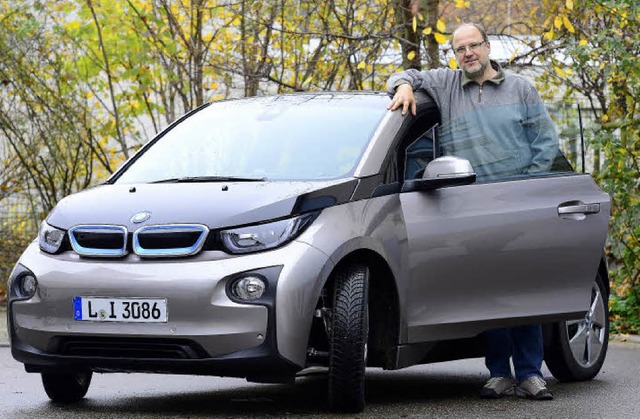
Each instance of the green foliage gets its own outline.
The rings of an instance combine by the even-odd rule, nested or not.
[[[17,259],[31,241],[33,240],[37,230],[37,225],[34,225],[33,218],[29,212],[25,210],[24,206],[17,203],[4,206],[2,215],[0,213],[0,236],[3,238],[0,241],[0,305],[6,300],[6,281]]]
[[[630,289],[624,296],[620,296],[617,292],[612,294],[610,298],[609,305],[610,312],[612,323],[612,333],[633,334],[638,334],[640,330],[640,317],[638,309],[640,306],[640,296],[637,289]]]
[[[640,227],[638,223],[640,216],[640,110],[638,101],[640,96],[640,33],[637,29],[640,22],[640,2],[628,0],[587,0],[576,4],[550,1],[547,9],[550,13],[546,29],[546,37],[554,48],[559,48],[564,53],[559,57],[551,48],[546,58],[552,62],[555,70],[542,78],[545,83],[564,88],[565,98],[577,94],[591,104],[591,112],[598,123],[593,134],[594,172],[601,187],[611,195],[612,203],[608,249],[612,290],[611,309],[614,331],[640,333]],[[601,154],[605,161],[600,165]]]

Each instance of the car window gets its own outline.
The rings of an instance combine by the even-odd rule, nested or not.
[[[421,178],[426,167],[435,157],[435,150],[437,127],[435,124],[434,126],[418,136],[415,140],[411,142],[405,151],[405,172],[404,179],[407,180]]]
[[[473,112],[468,112],[461,116],[442,124],[437,132],[438,155],[452,155],[469,160],[477,176],[477,182],[486,182],[573,173],[573,169],[562,151],[557,129],[544,104],[529,104],[505,105],[495,107],[486,107]]]
[[[414,119],[410,119],[404,129],[401,129],[400,138],[398,142],[399,150],[397,154],[397,168],[400,172],[398,178],[405,180],[421,178],[426,165],[436,157],[436,151],[433,146],[436,142],[437,128],[440,117],[437,109],[430,99],[422,103],[422,108],[419,104],[418,114]]]
[[[256,98],[252,100],[216,102],[199,111],[175,126],[139,156],[117,178],[116,183],[134,183],[151,182],[175,178],[213,176],[253,178],[267,178],[271,180],[317,180],[332,179],[351,175],[379,122],[387,111],[388,98],[383,95],[323,95],[293,95],[275,100],[271,98]]]

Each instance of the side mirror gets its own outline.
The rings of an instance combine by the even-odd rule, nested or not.
[[[422,179],[415,179],[406,181],[403,186],[401,192],[422,191],[431,190],[449,186],[466,185],[474,183],[476,179],[476,175],[469,161],[458,157],[450,156],[445,156],[432,160],[426,167],[423,174]]]

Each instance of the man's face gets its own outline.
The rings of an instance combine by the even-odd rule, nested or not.
[[[481,34],[478,29],[472,26],[463,26],[454,32],[452,40],[452,47],[459,67],[465,72],[466,76],[472,79],[480,78],[484,74],[489,62],[490,44],[484,41]]]

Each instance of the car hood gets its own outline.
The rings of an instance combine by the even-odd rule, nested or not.
[[[203,224],[213,229],[249,224],[284,217],[289,215],[329,206],[348,200],[358,180],[352,178],[318,182],[285,182],[171,183],[149,184],[105,184],[69,196],[60,201],[46,219],[49,224],[58,228],[68,229],[76,225],[117,225],[124,226],[131,231],[145,225],[172,224]],[[144,211],[150,213],[149,219],[139,224],[131,223],[132,216]]]

